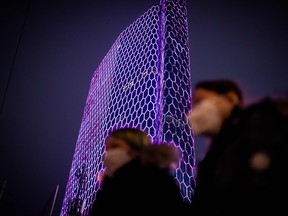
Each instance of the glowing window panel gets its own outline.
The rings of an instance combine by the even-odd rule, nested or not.
[[[186,1],[180,0],[166,0],[157,5],[152,7],[121,33],[93,74],[77,141],[63,203],[60,215],[89,215],[96,193],[100,187],[98,174],[104,170],[103,164],[101,159],[105,151],[104,140],[112,129],[123,127],[135,127],[147,132],[156,143],[163,142],[169,142],[182,151],[182,157],[178,167],[173,174],[177,180],[184,199],[190,202],[195,184],[193,169],[195,165],[193,136],[187,120],[188,113],[191,108],[191,84],[188,39],[188,30]]]

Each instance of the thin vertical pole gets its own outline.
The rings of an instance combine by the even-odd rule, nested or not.
[[[59,186],[60,185],[57,185],[55,190],[52,202],[51,209],[50,208],[49,216],[52,216],[55,204],[58,192]]]

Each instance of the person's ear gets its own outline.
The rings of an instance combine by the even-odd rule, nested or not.
[[[235,92],[231,91],[229,91],[226,95],[226,96],[228,99],[228,100],[232,102],[234,106],[236,106],[240,104],[240,101],[238,96]]]

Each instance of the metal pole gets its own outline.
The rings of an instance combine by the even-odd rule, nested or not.
[[[60,185],[57,185],[55,190],[52,202],[51,208],[49,214],[49,216],[53,216],[52,215],[54,209],[55,203],[57,197],[59,186]]]

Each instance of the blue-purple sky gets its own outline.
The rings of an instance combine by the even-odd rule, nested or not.
[[[55,187],[59,184],[59,190],[54,215],[59,215],[83,112],[92,74],[120,33],[151,6],[160,2],[156,0],[57,0],[10,0],[5,3],[1,2],[0,13],[0,101],[3,106],[0,115],[0,181],[6,179],[11,202],[15,215],[28,216],[40,215]],[[288,27],[287,8],[279,1],[264,2],[255,0],[233,1],[201,0],[188,0],[189,43],[190,47],[192,85],[203,79],[228,78],[236,80],[243,88],[246,105],[268,95],[288,91],[287,54],[287,39]],[[25,20],[25,14],[30,1],[31,7]],[[21,40],[17,49],[18,40],[22,34]],[[24,20],[26,25],[22,31]]]

